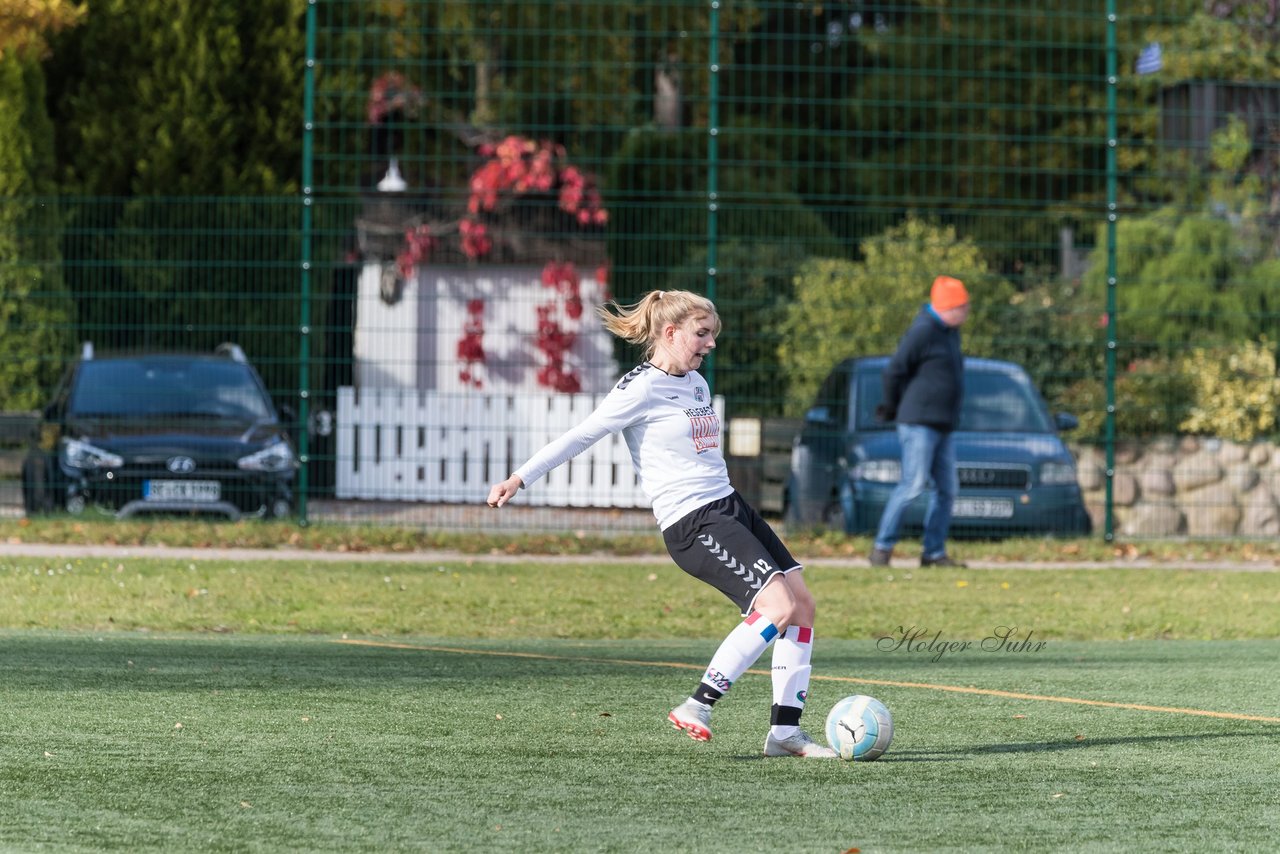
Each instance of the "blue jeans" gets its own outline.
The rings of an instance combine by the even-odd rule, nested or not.
[[[900,481],[892,492],[883,512],[874,543],[876,550],[892,551],[898,539],[903,515],[912,502],[929,488],[931,479],[933,488],[924,520],[922,558],[935,559],[946,554],[946,540],[952,517],[952,508],[959,486],[952,432],[941,432],[922,425],[897,424],[897,432],[902,451],[902,468]]]

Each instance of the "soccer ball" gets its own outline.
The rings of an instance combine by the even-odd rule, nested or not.
[[[882,755],[888,748],[893,735],[893,722],[888,708],[877,699],[864,695],[852,695],[839,700],[832,708],[826,719],[826,734],[828,742],[842,759],[850,761],[871,761]]]

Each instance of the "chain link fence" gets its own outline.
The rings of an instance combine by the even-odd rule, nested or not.
[[[9,410],[40,409],[86,340],[100,351],[242,348],[290,416],[299,455],[294,511],[301,516],[471,529],[497,524],[474,508],[523,456],[582,416],[640,356],[602,331],[593,312],[604,300],[631,301],[652,288],[699,290],[717,302],[726,327],[707,373],[727,428],[726,452],[738,487],[766,511],[809,525],[848,521],[855,450],[829,424],[826,455],[803,477],[792,466],[797,439],[830,404],[823,385],[845,359],[890,353],[940,272],[966,281],[976,309],[964,332],[968,354],[1021,366],[1049,414],[1069,412],[1079,424],[1064,432],[1090,529],[1098,536],[1270,536],[1280,533],[1280,454],[1276,453],[1277,171],[1280,111],[1274,23],[1259,4],[1183,2],[677,2],[611,3],[310,0],[298,25],[304,97],[298,196],[92,198],[57,196],[6,200],[0,227],[0,280],[15,298],[7,337],[41,336],[38,359],[11,358]],[[623,450],[607,442],[540,484],[503,526],[612,530],[652,526]],[[1025,477],[970,507],[979,534],[986,514],[1020,516],[1052,476],[1021,456],[972,463],[974,490],[995,470],[1025,465]],[[1019,532],[1073,531],[1068,506]],[[808,516],[797,512],[799,490],[827,501]],[[1256,55],[1225,49],[1243,38]]]

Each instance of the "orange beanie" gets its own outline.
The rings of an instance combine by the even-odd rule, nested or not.
[[[943,275],[937,277],[933,283],[931,291],[931,304],[936,311],[943,311],[959,307],[968,303],[969,299],[964,283],[953,277]]]

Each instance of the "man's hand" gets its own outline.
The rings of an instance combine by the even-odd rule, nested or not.
[[[487,499],[488,507],[501,508],[523,485],[523,481],[516,475],[511,475],[508,479],[492,486]]]

